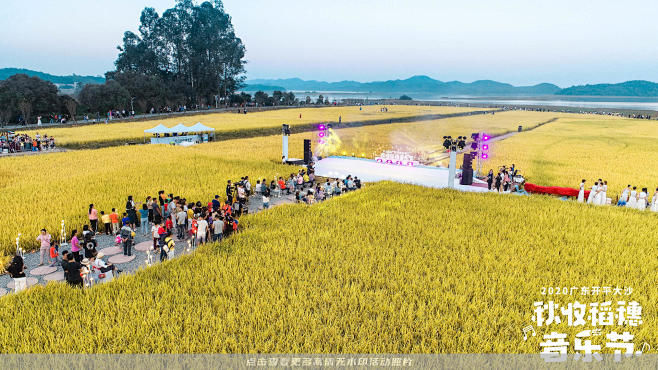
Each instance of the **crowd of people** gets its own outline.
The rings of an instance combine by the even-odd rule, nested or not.
[[[527,194],[523,187],[525,180],[519,173],[514,163],[509,168],[505,165],[501,167],[495,175],[493,169],[490,169],[487,175],[486,180],[489,191],[495,191],[501,193],[509,193],[514,192],[522,194]]]
[[[38,132],[32,137],[26,134],[17,134],[12,131],[4,131],[0,133],[0,151],[3,153],[9,153],[32,152],[54,149],[55,147],[55,141],[54,137],[46,135],[41,136]]]
[[[260,179],[253,185],[248,175],[235,182],[228,179],[223,196],[215,195],[209,202],[189,201],[185,197],[160,190],[156,196],[149,196],[142,202],[137,202],[129,195],[122,211],[112,207],[111,211],[99,210],[91,203],[87,210],[88,224],[84,225],[80,234],[75,228],[67,237],[56,240],[43,228],[36,239],[40,245],[39,266],[46,264],[53,266],[61,265],[65,279],[70,285],[78,287],[90,285],[92,281],[107,281],[121,271],[115,266],[105,262],[103,253],[97,250],[96,235],[104,233],[113,237],[117,246],[121,246],[124,255],[131,256],[134,240],[138,233],[153,240],[152,251],[162,261],[173,258],[177,241],[187,241],[192,248],[210,242],[220,241],[238,231],[239,218],[249,212],[250,199],[262,199],[262,209],[270,208],[270,198],[293,194],[297,203],[313,204],[362,187],[361,181],[356,177],[348,176],[344,179],[327,179],[320,182],[316,181],[312,164],[286,178]],[[15,282],[15,290],[19,291],[26,288],[25,264],[21,254],[16,254],[7,270]]]
[[[643,187],[639,192],[637,186],[628,185],[619,196],[616,203],[607,197],[608,186],[607,181],[600,179],[594,183],[586,200],[584,195],[585,191],[585,186],[586,180],[583,179],[579,188],[578,202],[597,205],[614,204],[618,206],[641,210],[642,211],[648,209],[653,212],[658,212],[658,187],[654,193],[650,200],[647,187]]]

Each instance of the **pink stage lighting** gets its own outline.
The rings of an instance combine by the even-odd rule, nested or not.
[[[483,141],[487,141],[490,140],[490,136],[486,134],[484,134],[482,138]]]
[[[379,163],[383,163],[383,160],[380,158],[379,157],[376,161]]]
[[[325,135],[325,133],[323,132],[319,132],[318,135],[320,137],[324,137]]]
[[[320,130],[325,130],[325,125],[319,125],[318,128]]]
[[[481,158],[486,160],[487,158],[488,160],[488,154],[484,153],[483,153],[481,157]]]
[[[489,150],[489,146],[485,144],[485,145],[482,146],[482,149],[486,151],[487,150]]]
[[[409,166],[413,166],[414,165],[413,162],[407,162],[407,164],[405,165]]]
[[[386,162],[384,163],[389,164],[393,164],[393,161],[391,160],[386,160]]]

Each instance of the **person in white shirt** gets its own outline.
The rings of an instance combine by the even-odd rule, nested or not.
[[[207,240],[208,222],[200,216],[197,219],[196,245],[200,245],[205,243]]]

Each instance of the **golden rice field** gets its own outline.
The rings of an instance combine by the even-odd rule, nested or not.
[[[63,218],[69,226],[80,228],[86,221],[87,206],[93,202],[99,209],[108,212],[113,207],[123,210],[127,196],[132,194],[137,201],[143,201],[147,195],[155,196],[160,189],[187,196],[191,200],[205,200],[223,192],[226,180],[248,175],[253,179],[265,177],[270,180],[277,175],[289,175],[295,168],[278,164],[281,153],[281,137],[277,136],[230,140],[186,148],[163,145],[126,146],[32,156],[0,158],[0,201],[11,206],[4,209],[3,220],[0,224],[0,240],[4,254],[15,250],[14,239],[20,231],[23,236],[22,246],[28,250],[37,247],[34,239],[42,227],[46,227],[53,235],[58,235],[60,222]],[[440,120],[358,127],[336,130],[343,143],[341,150],[356,148],[372,153],[395,145],[396,138],[403,136],[421,145],[440,146],[440,136],[447,134],[457,135],[485,129],[495,132],[504,132],[514,128],[521,122],[530,124],[544,121],[553,116],[541,114],[532,117],[520,112],[507,112],[498,114],[448,118]],[[290,156],[302,158],[303,138],[312,138],[315,133],[292,134],[290,141]]]
[[[658,242],[658,234],[645,231],[658,228],[658,218],[616,207],[594,207],[543,197],[523,197],[453,192],[383,182],[315,206],[287,205],[241,219],[245,230],[221,244],[210,244],[193,253],[89,290],[74,290],[58,282],[0,299],[0,352],[5,353],[218,353],[538,353],[541,336],[550,330],[537,327],[537,335],[524,342],[520,329],[531,323],[533,302],[549,300],[539,293],[544,286],[632,286],[631,298],[643,306],[643,324],[636,328],[624,328],[634,335],[633,343],[656,343],[658,330],[658,290],[652,277],[658,268],[658,259],[649,253]],[[604,296],[554,296],[555,302],[600,302]],[[549,328],[573,337],[579,329],[561,324]]]
[[[658,172],[655,167],[658,162],[658,123],[654,120],[641,120],[602,116],[573,116],[564,117],[553,123],[541,127],[535,130],[517,135],[492,146],[491,168],[495,168],[499,165],[515,163],[532,182],[541,185],[578,187],[582,179],[587,179],[587,188],[591,187],[598,178],[608,181],[609,189],[608,196],[614,199],[628,183],[640,189],[647,186],[651,195],[658,185]]]
[[[235,179],[248,174],[253,180],[264,177],[270,180],[279,175],[286,176],[297,169],[280,165],[281,139],[279,135],[217,142],[186,148],[163,145],[128,146],[42,155],[0,159],[0,201],[11,206],[3,209],[3,221],[0,225],[0,240],[3,252],[9,254],[14,250],[14,239],[19,231],[23,235],[22,246],[27,249],[37,248],[34,239],[42,227],[46,227],[53,235],[58,235],[60,221],[64,219],[69,227],[79,228],[85,223],[88,204],[94,203],[98,209],[108,212],[113,207],[123,211],[127,195],[133,195],[137,201],[143,201],[147,195],[155,196],[160,189],[184,195],[189,199],[200,200],[210,199],[214,194],[222,194],[227,179]],[[556,113],[516,112],[450,118],[440,120],[348,128],[336,130],[342,144],[339,150],[368,153],[369,156],[400,143],[400,137],[421,147],[440,147],[443,134],[458,135],[483,130],[495,134],[513,130],[519,125],[532,126],[554,117]],[[313,138],[313,132],[292,135],[290,139],[290,156],[302,158],[303,138]],[[552,123],[535,131],[544,130],[556,123]],[[533,135],[534,131],[515,136]],[[522,160],[512,161],[522,167]],[[580,117],[573,115],[558,115],[566,117]],[[498,163],[499,159],[493,159],[491,163]],[[492,147],[497,148],[506,141]]]
[[[280,128],[283,123],[294,126],[320,122],[338,122],[340,116],[343,123],[409,117],[432,114],[446,114],[464,112],[484,109],[478,108],[435,106],[400,105],[386,106],[389,112],[381,112],[382,105],[360,107],[356,106],[340,106],[336,107],[281,109],[258,112],[251,112],[245,115],[233,112],[196,115],[182,115],[178,117],[162,119],[156,118],[146,121],[104,124],[93,124],[62,128],[42,128],[30,130],[32,134],[39,132],[55,137],[57,144],[74,148],[119,145],[130,141],[137,142],[148,141],[150,136],[144,134],[144,130],[162,124],[170,128],[180,123],[188,126],[199,122],[216,129],[217,135],[240,136],[240,131],[272,129]]]

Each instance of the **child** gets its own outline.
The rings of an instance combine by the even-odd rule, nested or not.
[[[101,210],[101,221],[104,225],[105,234],[108,235],[110,235],[111,231],[111,220],[110,215],[106,215],[103,210],[102,212]]]
[[[58,245],[54,240],[52,241],[51,242],[50,251],[49,251],[52,262],[50,265],[51,268],[60,262],[58,261],[59,257]]]
[[[122,221],[122,225],[124,226],[128,226],[132,228],[131,223],[132,225],[131,219],[127,214],[125,211],[122,215],[123,216]]]
[[[173,228],[173,222],[171,218],[169,217],[168,217],[165,223],[165,227],[167,232],[171,232],[171,231]]]
[[[110,215],[110,217],[112,225],[112,231],[113,235],[116,235],[118,233],[119,229],[119,216],[115,208],[112,208],[112,212]]]
[[[159,231],[159,225],[155,223],[153,223],[151,229],[152,236],[153,240],[153,249],[154,251],[158,249],[159,234],[158,229]]]

